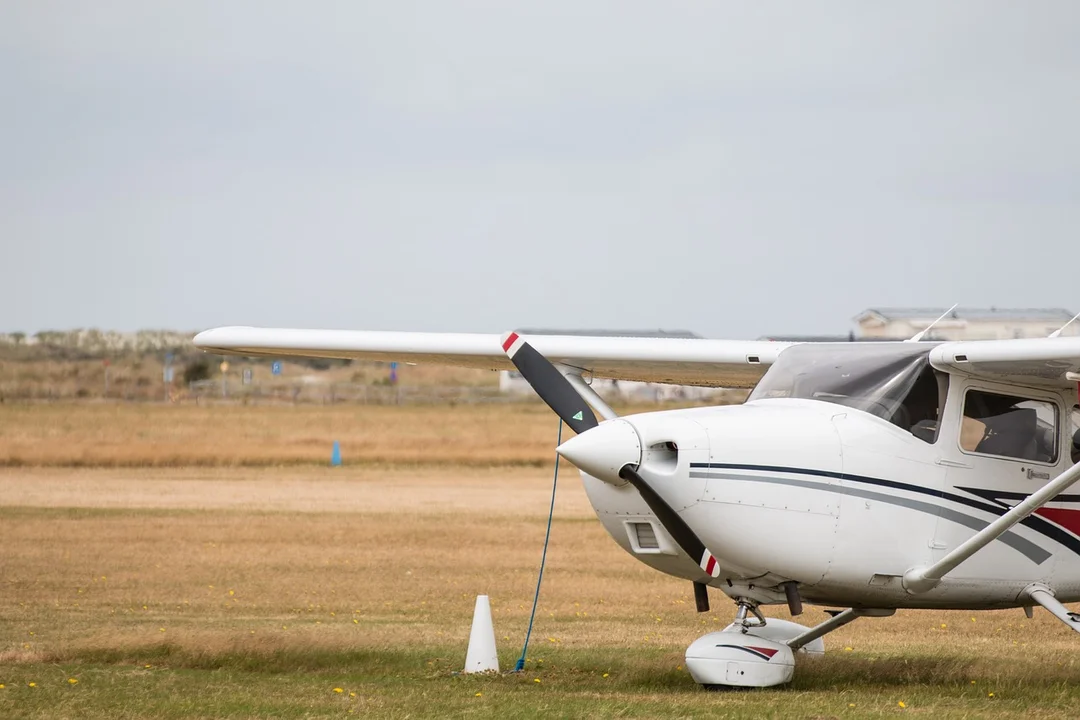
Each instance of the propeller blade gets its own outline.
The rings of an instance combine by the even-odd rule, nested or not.
[[[679,516],[632,466],[628,464],[620,470],[619,476],[633,485],[656,516],[658,520],[680,547],[693,559],[697,559],[702,570],[712,577],[718,577],[720,572],[719,566],[713,555],[685,521]]]
[[[595,415],[581,396],[552,363],[516,333],[512,332],[503,337],[503,350],[524,378],[552,410],[576,433],[580,434],[597,426],[598,422]]]
[[[579,437],[569,442],[581,442],[583,433],[598,426],[596,416],[562,373],[546,358],[516,333],[510,332],[503,337],[503,349],[524,378],[548,405]],[[640,494],[662,525],[682,549],[693,559],[697,560],[705,573],[714,578],[720,575],[719,565],[710,551],[686,523],[630,464],[625,464],[619,472],[619,477],[629,482]]]

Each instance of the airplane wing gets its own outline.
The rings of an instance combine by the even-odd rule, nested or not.
[[[529,342],[549,360],[580,369],[595,377],[713,387],[752,388],[783,349],[792,343],[764,341],[734,341],[686,338],[660,338],[530,335]],[[428,362],[469,368],[515,370],[501,347],[500,335],[440,333],[285,329],[242,327],[222,327],[201,332],[193,339],[196,346],[211,353],[249,356],[347,358],[418,363]]]
[[[940,370],[963,373],[989,380],[1027,385],[1066,387],[1075,383],[1066,377],[1066,373],[1080,371],[1080,336],[1069,337],[983,341],[946,342],[932,349],[929,356],[931,364]]]

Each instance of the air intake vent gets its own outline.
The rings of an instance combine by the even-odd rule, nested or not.
[[[653,526],[649,523],[633,523],[633,527],[635,532],[638,547],[645,550],[654,549],[659,549],[659,544]]]

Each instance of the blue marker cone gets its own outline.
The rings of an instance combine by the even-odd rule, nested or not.
[[[331,466],[335,467],[340,466],[342,461],[341,456],[340,445],[338,441],[334,441],[332,447],[331,462]]]

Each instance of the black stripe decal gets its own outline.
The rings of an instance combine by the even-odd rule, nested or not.
[[[957,486],[958,489],[972,494],[1004,507],[1010,507],[1001,500],[1014,500],[1018,502],[1026,499],[1030,494],[1026,493],[964,487]],[[1061,494],[1054,497],[1050,502],[1057,503],[1075,503],[1080,502],[1080,495],[1076,494]]]
[[[986,503],[967,497],[925,487],[901,482],[831,471],[780,466],[726,463],[690,463],[691,468],[712,469],[729,469],[800,474],[821,477],[826,477],[884,487],[925,495],[961,504],[998,516],[1004,515],[1007,509],[999,505]],[[1080,539],[1042,518],[1032,515],[1020,521],[1021,524],[1059,543],[1080,556]]]
[[[747,475],[699,472],[690,472],[690,477],[704,477],[776,484],[825,491],[872,500],[906,508],[931,515],[938,516],[976,531],[984,529],[989,523],[966,514],[930,503],[858,488],[830,486],[817,482],[801,480],[793,478],[781,478],[758,475]],[[1032,542],[1008,530],[998,539],[1039,566],[1051,557],[1051,553]]]

